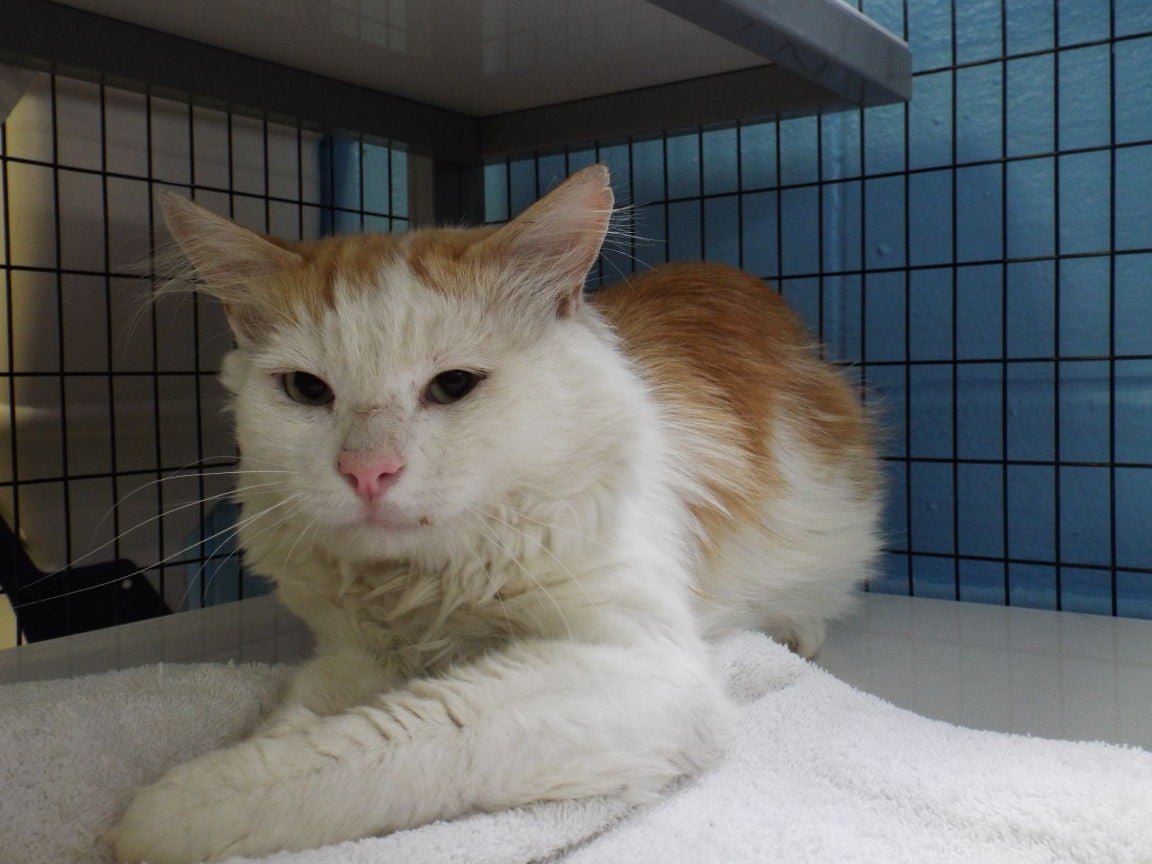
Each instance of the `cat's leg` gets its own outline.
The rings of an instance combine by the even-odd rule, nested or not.
[[[701,618],[709,635],[717,637],[737,629],[760,629],[801,656],[812,658],[824,642],[827,622],[848,614],[856,603],[858,587],[871,576],[880,548],[878,524],[881,505],[879,493],[862,493],[850,470],[824,465],[793,443],[777,449],[780,476],[778,486],[761,503],[754,518],[738,526],[711,551],[701,577]]]
[[[301,666],[292,678],[281,704],[257,730],[256,735],[268,735],[289,732],[311,723],[318,717],[340,713],[354,706],[367,703],[374,695],[390,689],[398,682],[399,676],[387,663],[362,651],[352,649],[344,651],[321,652]]]
[[[777,621],[769,619],[761,622],[760,627],[771,639],[783,645],[799,656],[808,659],[814,658],[821,648],[826,637],[827,626],[824,620],[799,620],[794,618]]]
[[[739,629],[758,629],[806,659],[816,656],[825,639],[827,622],[845,616],[855,607],[858,586],[870,575],[877,545],[868,522],[863,521],[858,525],[843,525],[843,533],[782,534],[754,524],[728,538],[713,554],[704,592],[708,600],[702,604],[701,618],[708,634],[714,639]]]
[[[674,777],[699,769],[716,757],[727,702],[697,640],[687,636],[685,646],[665,642],[629,647],[553,642],[521,643],[436,679],[419,680],[347,712],[271,736],[260,736],[179,767],[140,794],[125,816],[115,837],[119,861],[175,864],[304,848],[389,832],[476,810],[500,809],[540,800],[620,793],[636,798],[649,797]]]

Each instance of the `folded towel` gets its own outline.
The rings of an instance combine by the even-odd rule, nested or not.
[[[376,838],[263,859],[271,864],[521,864],[544,860],[580,864],[704,862],[931,864],[1150,863],[1152,859],[1152,752],[1097,743],[1065,742],[970,730],[917,716],[854,689],[756,634],[746,632],[717,647],[717,658],[741,707],[727,757],[714,770],[680,783],[654,804],[632,809],[613,799],[551,802],[499,813],[476,815]],[[0,827],[0,862],[108,863],[111,854],[100,838],[139,784],[153,779],[169,766],[243,736],[274,703],[289,673],[285,667],[204,665],[152,666],[64,681],[36,682],[0,687]]]

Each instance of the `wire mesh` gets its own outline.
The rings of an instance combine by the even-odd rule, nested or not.
[[[632,221],[601,258],[593,284],[669,260],[716,260],[738,265],[771,281],[807,320],[830,356],[856,378],[880,417],[890,492],[885,565],[871,590],[1152,618],[1152,195],[1152,14],[1139,2],[966,4],[944,0],[866,0],[861,10],[910,41],[916,67],[910,104],[709,128],[580,146],[492,163],[485,171],[486,219],[504,222],[569,173],[595,161],[607,163]],[[292,238],[346,230],[403,230],[407,225],[407,172],[402,151],[295,122],[223,111],[94,82],[42,74],[0,130],[0,251],[4,282],[3,411],[9,437],[0,453],[0,511],[22,543],[0,553],[15,574],[21,547],[42,573],[92,561],[128,561],[144,573],[156,610],[189,607],[245,594],[243,574],[231,570],[229,544],[206,540],[216,504],[226,500],[234,457],[215,374],[230,337],[217,307],[196,299],[142,303],[149,284],[132,265],[150,260],[157,190],[171,187],[252,228]],[[111,600],[106,623],[121,613]]]
[[[170,189],[256,230],[296,240],[335,230],[403,230],[407,223],[407,174],[404,154],[382,143],[328,133],[301,120],[294,124],[205,107],[55,74],[39,75],[0,129],[0,218],[5,329],[3,412],[8,441],[0,454],[0,511],[16,542],[6,549],[4,590],[27,636],[34,617],[51,609],[50,622],[34,629],[49,636],[239,597],[261,586],[239,572],[231,542],[235,517],[227,509],[236,458],[216,373],[231,342],[220,308],[199,298],[166,296],[149,303],[157,246],[165,243],[156,208],[157,193]],[[131,589],[138,595],[134,609],[120,596]]]
[[[1152,188],[1152,19],[1140,4],[966,4],[935,0],[914,3],[864,2],[862,11],[910,41],[916,67],[910,104],[680,132],[505,160],[487,166],[488,220],[504,221],[561,178],[592,160],[607,162],[638,237],[604,256],[597,276],[611,280],[664,260],[717,260],[740,266],[769,280],[807,320],[831,358],[860,379],[865,398],[878,412],[890,489],[884,569],[869,587],[877,591],[1152,618],[1152,354],[1152,221],[1147,190]]]

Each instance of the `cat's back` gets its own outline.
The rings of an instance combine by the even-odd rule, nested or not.
[[[630,328],[636,314],[658,315],[664,320],[729,325],[729,312],[740,310],[784,323],[794,336],[802,335],[803,329],[783,299],[762,280],[747,272],[725,264],[702,262],[667,263],[630,275],[626,279],[599,289],[592,301],[620,327]]]
[[[707,494],[690,505],[702,529],[703,568],[696,580],[706,629],[715,634],[739,627],[759,627],[810,655],[823,639],[823,619],[841,614],[850,606],[852,586],[866,578],[878,547],[880,484],[870,426],[855,389],[837,368],[821,359],[816,341],[782,298],[758,277],[719,264],[678,264],[659,267],[599,292],[593,302],[615,329],[622,345],[669,418],[675,466]]]
[[[791,350],[808,348],[810,341],[801,323],[777,292],[749,273],[722,264],[704,263],[681,263],[662,265],[600,290],[593,301],[620,333],[632,354],[647,361],[671,355],[693,359],[702,369],[721,376],[725,364],[786,362]],[[720,344],[727,348],[720,357],[712,349]]]
[[[775,421],[787,419],[810,445],[829,455],[852,450],[871,455],[871,432],[854,390],[831,364],[821,360],[815,338],[777,292],[753,275],[719,263],[666,264],[599,291],[592,302],[611,323],[629,355],[658,389],[660,397],[727,417],[742,429],[740,437],[757,453]]]

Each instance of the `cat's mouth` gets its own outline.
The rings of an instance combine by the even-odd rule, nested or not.
[[[374,505],[368,504],[363,506],[355,521],[355,526],[374,530],[397,531],[417,530],[433,526],[435,520],[431,515],[423,514],[413,514],[391,506],[386,503],[378,503]]]

